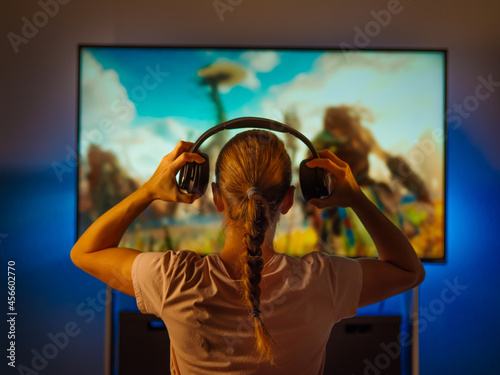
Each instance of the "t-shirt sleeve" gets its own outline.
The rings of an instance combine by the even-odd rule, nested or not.
[[[362,272],[361,265],[356,260],[338,256],[328,255],[326,258],[330,281],[332,289],[332,299],[334,315],[334,322],[356,315],[362,286]]]
[[[131,272],[134,290],[138,307],[141,312],[145,314],[153,314],[160,317],[165,301],[169,279],[175,267],[176,255],[174,251],[168,251],[164,253],[150,252],[139,254],[134,261]]]

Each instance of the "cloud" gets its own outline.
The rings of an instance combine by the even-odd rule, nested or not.
[[[81,94],[80,99],[81,113],[80,126],[88,131],[99,128],[104,123],[112,123],[117,128],[129,126],[131,122],[136,115],[136,109],[134,103],[128,99],[126,88],[120,83],[118,73],[111,69],[104,70],[102,66],[89,51],[83,51],[82,56]]]
[[[405,56],[398,53],[384,53],[370,52],[352,51],[354,52],[332,53],[324,53],[316,62],[317,66],[322,72],[335,73],[345,68],[365,68],[369,67],[372,70],[380,72],[397,72],[410,66],[414,58],[409,54]]]
[[[273,70],[280,62],[278,54],[273,51],[249,51],[244,53],[240,57],[240,62],[230,60],[226,58],[218,58],[215,63],[219,62],[236,64],[243,67],[246,71],[246,75],[243,81],[237,84],[239,86],[244,87],[252,91],[256,91],[261,88],[261,83],[257,76],[257,73],[267,73]],[[221,93],[225,94],[229,93],[234,86],[220,85],[219,90]]]
[[[246,61],[250,68],[256,72],[260,72],[265,73],[269,72],[275,68],[280,62],[278,54],[274,51],[249,51],[242,54],[240,58],[244,61]]]

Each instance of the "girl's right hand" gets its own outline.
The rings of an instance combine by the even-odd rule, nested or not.
[[[191,203],[200,197],[194,194],[186,194],[181,192],[178,187],[175,177],[180,168],[188,162],[204,163],[205,159],[197,153],[189,153],[192,143],[180,141],[172,152],[163,157],[162,161],[153,175],[141,188],[145,190],[150,198],[154,200],[158,199],[169,202],[176,202]]]
[[[311,168],[323,168],[336,179],[336,183],[332,191],[328,197],[317,199],[310,199],[309,203],[319,208],[332,207],[354,207],[361,203],[361,202],[365,197],[358,185],[350,169],[349,165],[340,159],[329,150],[323,150],[318,152],[321,158],[316,158],[305,164]]]

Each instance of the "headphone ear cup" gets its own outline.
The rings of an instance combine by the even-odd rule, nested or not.
[[[203,164],[194,163],[197,164],[198,174],[197,182],[194,188],[194,193],[199,195],[201,197],[205,192],[207,188],[209,181],[210,170],[209,167],[209,156],[204,153],[199,153],[205,160]]]
[[[186,193],[191,194],[196,194],[201,197],[205,192],[208,185],[209,179],[209,159],[208,155],[204,153],[199,153],[205,160],[205,162],[200,164],[195,162],[188,162],[179,170],[178,185],[179,189],[186,191]]]
[[[299,175],[300,183],[302,194],[305,200],[308,201],[313,198],[319,198],[327,196],[330,194],[328,184],[326,171],[322,168],[310,168],[305,164],[312,159],[306,159],[301,162],[299,169]]]

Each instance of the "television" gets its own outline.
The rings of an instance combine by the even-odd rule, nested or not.
[[[206,130],[224,121],[240,117],[265,117],[282,122],[298,130],[311,140],[317,149],[330,149],[349,164],[362,190],[407,236],[423,262],[445,262],[445,162],[446,50],[359,50],[292,48],[116,46],[81,45],[79,49],[78,176],[77,222],[79,235],[102,214],[140,186],[152,175],[162,158],[181,140],[193,142]],[[279,221],[274,244],[276,251],[298,256],[317,250],[348,257],[376,257],[376,249],[368,234],[350,208],[333,208],[320,211],[303,201],[298,182],[298,165],[309,153],[304,144],[290,134],[276,133],[284,142],[292,160],[293,182],[297,188],[293,208]],[[223,244],[222,218],[213,205],[211,191],[207,188],[207,193],[192,205],[156,201],[137,218],[122,238],[121,245],[144,251],[159,251],[187,249],[203,254],[220,252]],[[200,147],[210,155],[212,179],[217,155],[223,144],[241,129],[218,132]]]

